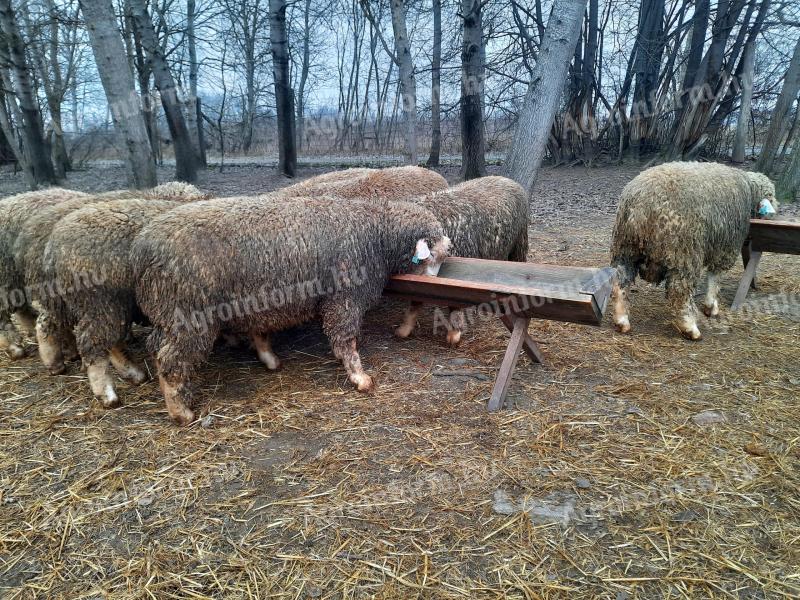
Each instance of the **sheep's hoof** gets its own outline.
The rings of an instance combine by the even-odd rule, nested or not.
[[[457,330],[448,331],[446,339],[447,343],[450,347],[457,347],[461,343],[462,337],[462,332]]]
[[[618,332],[625,334],[630,332],[631,328],[630,322],[628,316],[621,318],[615,322],[615,326]]]
[[[698,328],[694,328],[687,331],[680,331],[684,338],[693,341],[697,341],[702,339],[702,335]]]
[[[170,416],[177,425],[185,426],[191,423],[195,420],[195,412],[184,406],[182,407],[170,407],[169,410]]]
[[[19,360],[25,358],[26,352],[24,348],[16,344],[11,343],[8,347],[8,354],[12,360]]]
[[[704,305],[703,310],[704,314],[709,318],[717,317],[720,312],[718,303],[715,302],[713,306]]]
[[[135,385],[140,385],[147,380],[147,375],[143,371],[134,368],[130,368],[121,376],[127,381]]]
[[[404,324],[399,326],[394,330],[394,334],[396,337],[404,339],[409,337],[413,330],[413,326],[409,326]]]
[[[107,385],[102,395],[98,397],[98,399],[104,408],[109,409],[120,407],[122,403],[119,398],[115,391],[111,385]]]
[[[51,376],[55,376],[62,375],[66,370],[66,365],[62,363],[61,364],[50,366],[48,367],[48,371]]]
[[[361,392],[368,393],[373,391],[375,387],[374,381],[369,375],[365,374],[354,374],[350,376],[351,382],[356,386],[358,391]]]

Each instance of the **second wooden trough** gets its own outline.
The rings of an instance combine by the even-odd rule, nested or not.
[[[482,314],[495,314],[511,332],[511,337],[498,373],[488,406],[489,411],[499,410],[503,405],[521,350],[525,351],[533,361],[542,363],[544,358],[537,344],[528,334],[530,319],[545,319],[592,325],[600,325],[610,295],[614,272],[611,268],[598,269],[451,257],[447,259],[436,277],[415,275],[398,275],[391,278],[384,292],[388,295],[416,302],[454,308],[480,307]]]

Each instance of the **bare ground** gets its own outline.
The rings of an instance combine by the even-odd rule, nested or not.
[[[545,368],[521,359],[511,390],[512,408],[489,416],[484,408],[508,335],[493,321],[475,322],[459,349],[449,349],[432,331],[429,313],[411,340],[393,340],[390,328],[399,322],[401,307],[388,302],[369,315],[362,344],[364,361],[380,385],[369,397],[353,392],[316,324],[283,333],[275,342],[285,367],[268,374],[247,349],[219,349],[202,375],[201,422],[183,430],[169,423],[155,382],[135,388],[119,383],[125,407],[106,412],[92,398],[84,375],[76,364],[65,376],[48,377],[37,360],[0,361],[0,592],[5,598],[369,598],[583,598],[775,598],[800,596],[800,404],[798,400],[800,344],[800,258],[771,255],[762,260],[760,286],[745,311],[700,324],[706,337],[699,343],[685,342],[669,326],[662,291],[641,284],[634,294],[632,334],[619,336],[607,323],[598,328],[539,321],[531,329],[551,362]],[[549,169],[541,175],[532,212],[530,261],[596,267],[606,264],[615,199],[635,168]],[[269,170],[236,167],[224,173],[204,173],[200,186],[221,195],[263,192],[285,184]],[[121,187],[121,169],[76,174],[70,185],[93,190]],[[740,268],[726,276],[722,298],[730,304]],[[3,189],[12,193],[16,179],[3,179]],[[139,329],[135,354],[145,358]]]

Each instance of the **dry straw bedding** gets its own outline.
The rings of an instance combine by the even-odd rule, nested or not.
[[[776,598],[800,595],[800,423],[798,406],[800,317],[777,314],[743,315],[710,324],[703,342],[685,343],[667,324],[663,294],[642,284],[634,295],[634,334],[555,323],[536,323],[533,332],[553,362],[546,370],[522,359],[512,389],[513,409],[488,416],[484,407],[508,334],[494,322],[483,322],[467,332],[463,346],[453,351],[431,335],[429,313],[412,340],[394,341],[390,326],[400,321],[400,307],[388,304],[370,315],[365,326],[364,361],[378,379],[378,393],[366,397],[351,390],[316,325],[279,336],[275,347],[286,358],[284,370],[268,374],[247,350],[218,350],[203,377],[204,424],[180,429],[167,421],[156,383],[125,389],[126,407],[106,412],[91,400],[83,374],[74,364],[67,375],[50,379],[35,359],[0,363],[0,592],[3,598],[491,598],[662,597]],[[530,232],[533,260],[591,266],[606,259],[611,220],[599,218],[603,225],[539,226]],[[764,259],[760,299],[782,291],[800,295],[800,259],[768,256]],[[520,505],[550,507],[568,514],[565,522],[548,522],[535,514],[512,510]],[[691,417],[709,409],[724,415],[725,422],[699,427]],[[739,270],[728,276],[721,296],[730,302]],[[498,512],[497,497],[509,499],[513,509]]]

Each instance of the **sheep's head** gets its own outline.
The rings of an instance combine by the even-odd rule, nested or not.
[[[776,198],[775,187],[774,183],[764,174],[757,172],[748,172],[747,175],[753,195],[754,207],[756,213],[761,217],[767,217],[779,211],[779,203]],[[762,203],[766,200],[774,211],[769,211],[767,205]]]
[[[438,238],[420,239],[417,241],[412,261],[413,265],[412,272],[415,274],[423,274],[432,276],[436,276],[442,264],[449,254],[452,246],[450,239],[446,236],[442,236]]]

